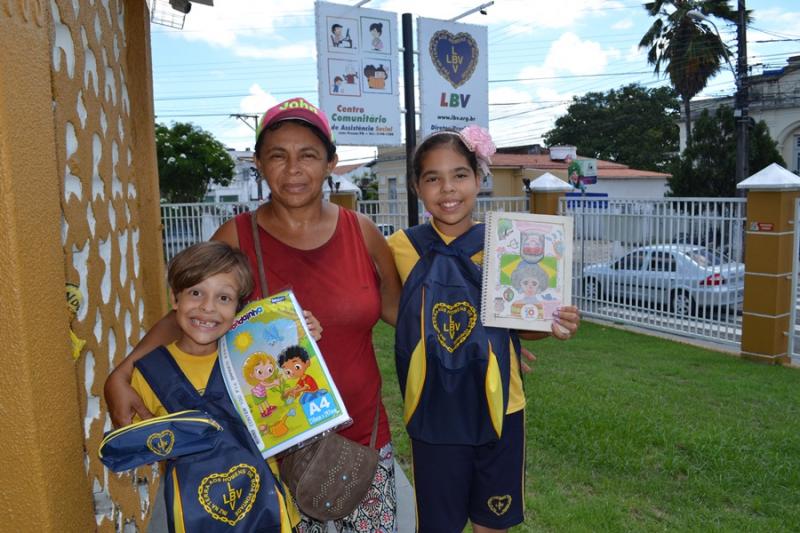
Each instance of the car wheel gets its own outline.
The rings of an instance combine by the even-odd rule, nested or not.
[[[673,293],[671,301],[672,305],[671,308],[675,315],[681,317],[686,316],[690,316],[694,313],[695,305],[693,298],[684,291],[678,290]]]

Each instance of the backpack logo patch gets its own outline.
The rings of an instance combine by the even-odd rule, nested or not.
[[[245,517],[251,509],[255,501],[260,485],[260,480],[257,469],[250,465],[242,463],[232,467],[226,473],[215,473],[204,477],[198,488],[198,500],[208,514],[214,519],[233,526]]]
[[[454,304],[448,304],[440,302],[434,305],[432,311],[432,318],[433,326],[437,333],[437,340],[448,352],[453,353],[470,335],[477,321],[477,311],[469,302],[461,301]]]
[[[161,456],[166,456],[171,452],[174,445],[175,439],[174,433],[168,429],[163,431],[149,435],[146,441],[147,448],[155,454]]]

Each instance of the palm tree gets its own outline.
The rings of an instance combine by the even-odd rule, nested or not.
[[[644,4],[645,9],[656,19],[639,43],[639,48],[648,48],[648,63],[653,64],[656,75],[664,72],[683,101],[686,125],[686,143],[691,145],[691,125],[690,100],[704,88],[709,80],[720,70],[723,61],[729,62],[731,51],[721,38],[715,26],[709,17],[715,17],[730,22],[736,22],[737,12],[729,7],[727,0],[654,0]]]

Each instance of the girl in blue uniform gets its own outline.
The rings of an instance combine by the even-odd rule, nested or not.
[[[503,531],[523,521],[524,453],[524,398],[518,355],[521,349],[517,332],[496,328],[483,328],[479,321],[480,281],[484,228],[472,220],[472,212],[495,147],[487,131],[475,125],[462,130],[437,132],[426,138],[417,148],[413,162],[415,191],[432,217],[430,223],[394,233],[388,241],[404,286],[398,317],[396,347],[398,374],[404,398],[404,417],[411,440],[419,532],[462,532],[469,519],[477,533]],[[575,333],[579,324],[578,309],[566,305],[557,311],[551,334],[563,341]],[[524,339],[544,338],[548,333],[524,332]]]

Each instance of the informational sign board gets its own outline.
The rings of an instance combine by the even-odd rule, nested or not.
[[[488,128],[488,40],[486,27],[425,18],[417,18],[419,55],[421,127],[423,137],[442,129],[460,129],[472,123]]]
[[[320,106],[327,114],[338,145],[401,145],[401,127],[398,80],[400,69],[397,45],[398,28],[396,13],[318,1],[315,5],[316,17],[317,51]]]
[[[586,184],[595,184],[597,181],[597,161],[594,159],[582,159],[576,161],[581,170],[579,173],[581,183]]]

